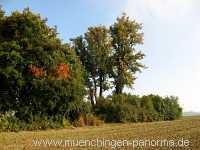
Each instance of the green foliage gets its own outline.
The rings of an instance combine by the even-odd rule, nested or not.
[[[102,26],[96,27],[90,27],[86,33],[82,36],[72,39],[73,45],[76,51],[78,56],[80,56],[81,61],[86,71],[86,83],[88,90],[88,94],[93,105],[97,99],[97,91],[99,91],[99,97],[103,97],[103,91],[110,89],[115,86],[115,92],[121,95],[125,86],[131,87],[133,85],[136,78],[135,76],[136,72],[141,71],[145,66],[139,62],[144,58],[144,54],[140,51],[136,51],[135,46],[143,43],[143,35],[140,30],[142,29],[142,25],[134,21],[130,20],[126,15],[121,16],[123,17],[117,18],[117,23],[115,23],[108,29]]]
[[[100,98],[102,99],[99,99],[95,108],[95,113],[107,122],[148,122],[162,120],[173,120],[178,118],[181,117],[182,113],[182,109],[180,107],[178,103],[178,98],[174,97],[167,97],[163,98],[159,96],[154,95],[142,96],[143,97],[129,95],[121,94],[119,95],[113,95],[113,96],[106,99]]]
[[[56,29],[47,26],[46,21],[39,16],[34,14],[28,9],[26,9],[22,12],[15,11],[9,16],[4,16],[0,24],[0,83],[1,81],[0,90],[0,111],[4,113],[8,111],[14,111],[16,117],[20,120],[31,124],[35,116],[42,118],[37,120],[46,120],[58,122],[62,122],[63,118],[64,117],[68,118],[73,115],[71,113],[78,112],[81,106],[84,94],[84,83],[82,67],[74,49],[67,44],[62,44],[60,39],[58,38]],[[59,64],[68,64],[70,71],[70,77],[66,79],[59,79],[55,78],[51,79],[48,75]],[[38,72],[44,74],[44,77],[38,78],[29,69],[29,65],[34,65]],[[46,126],[44,121],[44,128]],[[76,105],[76,107],[72,106]]]
[[[86,85],[88,89],[89,94],[92,105],[94,105],[94,101],[96,100],[97,96],[97,87],[99,87],[99,97],[103,96],[103,91],[107,90],[108,82],[108,75],[109,69],[108,71],[109,59],[112,51],[111,44],[111,39],[109,35],[109,30],[105,28],[107,27],[101,26],[97,26],[99,27],[90,27],[84,36],[80,36],[74,39],[72,39],[74,48],[75,48],[77,55],[80,56],[80,59],[85,69],[86,73],[85,75],[86,79]]]
[[[23,120],[20,120],[20,119],[16,117],[14,112],[5,112],[5,113],[0,115],[0,131],[12,131],[29,130],[42,130],[52,128],[61,128],[66,127],[66,122],[65,124],[61,124],[60,122],[53,120],[53,118],[49,118],[46,116],[40,117],[42,116],[33,116],[32,121],[28,123]]]
[[[110,31],[111,33],[113,50],[112,63],[112,77],[114,78],[115,92],[118,94],[122,94],[124,86],[128,85],[127,86],[131,87],[133,85],[135,78],[136,80],[135,74],[136,72],[141,71],[141,69],[145,67],[139,62],[144,58],[144,54],[140,51],[138,53],[134,47],[138,44],[142,44],[143,42],[143,35],[140,31],[142,28],[141,24],[131,20],[124,14],[122,17],[118,18],[116,23],[110,27]]]
[[[167,97],[165,100],[165,107],[164,112],[165,120],[173,120],[181,116],[182,114],[182,107],[181,109],[178,103],[178,97],[170,96],[172,97]]]

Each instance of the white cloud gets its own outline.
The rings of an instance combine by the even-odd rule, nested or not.
[[[192,11],[194,7],[198,6],[200,3],[198,0],[127,0],[126,3],[126,5],[124,11],[128,13],[129,14],[134,15],[134,17],[138,18],[138,16],[143,17],[150,16],[157,17],[161,17],[165,19],[180,19],[176,17],[183,17],[188,14]]]
[[[200,96],[199,92],[200,78],[200,48],[199,44],[200,34],[200,0],[126,0],[126,5],[123,10],[131,17],[144,24],[145,43],[141,48],[146,53],[145,64],[150,68],[141,74],[136,82],[136,94],[149,94],[151,93],[163,95],[174,95],[180,97],[180,102],[184,109],[184,111],[200,111]]]

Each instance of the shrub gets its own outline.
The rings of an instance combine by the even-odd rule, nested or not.
[[[50,128],[61,128],[65,125],[60,122],[56,121],[52,118],[50,118],[43,116],[34,116],[30,122],[27,122],[23,120],[21,120],[15,116],[15,112],[11,111],[12,112],[7,112],[3,114],[0,115],[0,131],[11,131],[28,130],[42,130]]]
[[[98,117],[90,113],[89,113],[87,114],[83,115],[85,114],[80,115],[79,119],[77,119],[76,122],[75,120],[73,124],[75,124],[73,125],[77,127],[90,126],[98,126],[103,124],[105,122]]]
[[[80,115],[78,119],[73,122],[73,125],[76,127],[81,127],[85,126],[85,117],[82,115]]]
[[[170,96],[172,97],[166,97],[164,100],[165,107],[164,108],[164,119],[167,120],[173,120],[179,118],[182,114],[182,109],[179,105],[178,102],[178,98],[176,97]]]
[[[138,119],[138,115],[139,115],[137,111],[137,108],[135,106],[128,104],[124,104],[120,107],[119,112],[119,119],[117,119],[121,121],[119,122],[136,122],[140,121]]]
[[[103,124],[105,122],[98,117],[92,114],[87,114],[85,118],[86,125],[91,126],[98,126]]]
[[[131,95],[121,94],[119,95],[114,95],[111,97],[98,99],[97,103],[94,110],[95,110],[96,115],[107,122],[148,122],[162,120],[173,120],[178,118],[181,117],[182,113],[182,109],[180,107],[178,103],[178,98],[176,97],[166,97],[164,98],[156,95],[152,95],[142,96],[142,97]]]
[[[68,110],[70,110],[66,112],[66,118],[72,123],[76,121],[81,117],[81,115],[85,114],[92,113],[92,107],[91,103],[82,101],[77,103],[72,103],[70,104]]]
[[[119,122],[118,115],[118,109],[116,104],[112,103],[113,102],[109,99],[104,99],[102,98],[98,100],[96,105],[95,106],[94,110],[97,116],[99,116],[99,117],[107,122]]]
[[[64,128],[71,127],[72,125],[68,119],[64,118],[63,117],[63,122],[62,123]]]

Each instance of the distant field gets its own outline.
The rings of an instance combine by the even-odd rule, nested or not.
[[[125,140],[130,141],[138,139],[143,140],[162,140],[160,139],[174,140],[176,141],[183,138],[190,141],[189,147],[178,147],[174,148],[166,147],[145,147],[133,148],[136,149],[152,149],[154,150],[159,149],[163,150],[164,149],[181,149],[200,150],[200,116],[193,117],[185,117],[179,120],[173,121],[166,121],[149,123],[113,124],[106,124],[102,126],[96,127],[87,127],[67,129],[53,130],[42,131],[32,132],[26,131],[15,133],[0,133],[0,150],[19,150],[23,149],[28,150],[59,149],[98,149],[95,147],[67,147],[63,148],[64,140],[91,140],[97,139],[106,140]],[[43,143],[37,146],[34,146],[33,139],[37,139],[40,143],[43,140],[53,143],[50,143],[51,146],[48,146]],[[118,149],[133,149],[132,146],[127,147],[118,147]],[[55,146],[51,139],[55,142],[62,142],[59,147],[59,143]],[[113,149],[110,147],[98,148],[101,149]]]

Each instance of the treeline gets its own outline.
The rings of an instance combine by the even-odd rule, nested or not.
[[[122,94],[114,95],[110,97],[104,98],[99,99],[96,106],[95,107],[95,113],[101,118],[107,122],[148,122],[166,120],[173,120],[179,118],[182,114],[182,110],[179,105],[178,102],[178,98],[173,96],[169,97],[163,97],[156,95],[150,95],[139,97],[141,96]]]
[[[132,122],[177,119],[181,114],[181,110],[177,102],[177,98],[172,97],[164,98],[159,97],[158,100],[154,100],[154,96],[149,96],[140,98],[136,96],[124,95],[123,92],[124,87],[131,87],[136,79],[135,72],[140,72],[145,66],[139,61],[144,58],[144,54],[140,51],[135,50],[135,45],[143,43],[143,35],[141,31],[142,27],[141,24],[131,20],[124,14],[116,20],[116,22],[108,28],[103,26],[90,27],[84,35],[71,39],[71,43],[65,43],[59,38],[56,29],[48,26],[45,19],[27,9],[21,12],[16,11],[8,16],[4,15],[4,10],[0,9],[0,106],[0,128],[3,130],[16,130],[23,129],[27,130],[63,127],[70,124],[77,126],[82,125],[97,125],[104,121],[109,122],[124,122],[128,121]],[[110,90],[114,94],[107,98],[104,97],[104,92]]]

